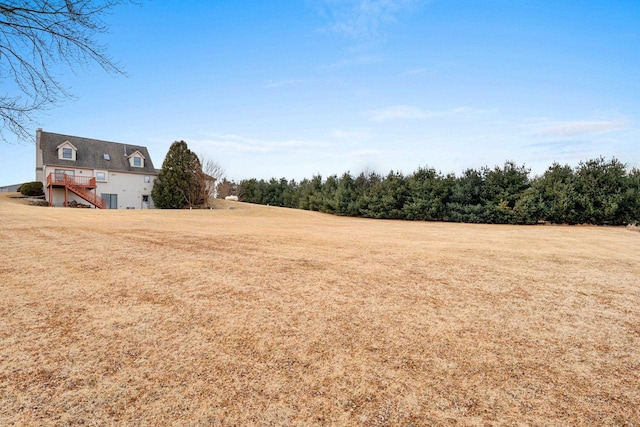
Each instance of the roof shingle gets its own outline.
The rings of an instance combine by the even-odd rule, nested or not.
[[[44,165],[83,168],[135,173],[157,174],[148,151],[146,147],[135,145],[112,142],[41,131],[40,142]],[[58,159],[57,146],[67,141],[77,148],[77,156],[75,161]],[[135,167],[130,165],[128,157],[138,150],[144,157],[144,167]]]

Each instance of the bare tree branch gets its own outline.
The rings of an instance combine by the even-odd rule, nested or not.
[[[211,158],[206,156],[203,152],[199,156],[200,163],[202,168],[202,177],[201,175],[202,186],[204,193],[204,197],[205,205],[208,205],[208,200],[216,197],[217,183],[221,180],[225,173],[225,169],[222,165]]]
[[[60,63],[72,68],[79,65],[96,64],[110,74],[125,74],[115,61],[107,55],[105,47],[96,41],[95,35],[108,31],[101,18],[117,5],[133,2],[129,0],[12,0],[0,2],[0,81],[4,89],[0,94],[0,139],[6,141],[5,132],[13,134],[23,141],[30,141],[32,133],[28,129],[34,125],[36,112],[53,107],[60,100],[71,97],[54,72]]]

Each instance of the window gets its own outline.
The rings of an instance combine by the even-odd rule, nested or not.
[[[128,160],[131,167],[137,167],[142,168],[145,166],[144,161],[145,157],[138,149],[128,156]]]
[[[65,175],[72,177],[76,176],[75,175],[75,171],[71,170],[69,170],[55,169],[55,181],[58,182],[62,182],[66,179],[64,179]]]
[[[97,181],[106,182],[107,178],[107,173],[103,171],[97,171],[96,174],[96,179]]]
[[[149,183],[150,181],[150,176],[144,176],[144,183]]]
[[[103,156],[104,160],[106,161],[110,161],[110,155],[108,153],[104,153]]]
[[[77,151],[76,147],[72,145],[69,141],[66,141],[56,147],[57,151],[57,155],[59,159],[71,161],[76,161]]]

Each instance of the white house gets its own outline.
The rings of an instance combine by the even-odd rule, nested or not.
[[[36,180],[43,183],[46,198],[50,206],[66,206],[73,201],[99,208],[122,209],[139,209],[152,208],[151,190],[158,172],[154,167],[146,147],[52,133],[38,129],[36,133]]]

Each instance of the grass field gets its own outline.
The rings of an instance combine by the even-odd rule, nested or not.
[[[0,194],[0,425],[288,425],[422,426],[427,425],[640,425],[640,234],[621,228],[546,226],[499,226],[385,221],[335,217],[315,213],[226,202],[214,210],[174,211],[117,211],[32,207]]]

